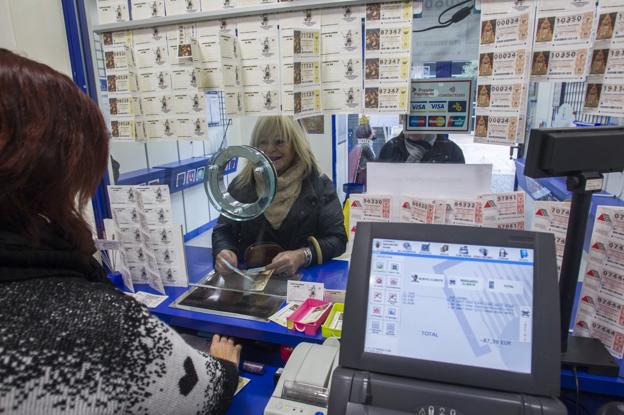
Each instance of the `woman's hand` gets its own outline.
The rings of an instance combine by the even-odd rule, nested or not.
[[[224,336],[222,337],[216,334],[213,337],[212,342],[210,348],[210,355],[215,358],[217,358],[231,362],[238,368],[240,360],[241,345],[235,345],[233,340]]]
[[[238,267],[238,260],[237,256],[233,251],[229,250],[221,250],[217,255],[215,262],[215,269],[218,274],[224,275],[231,274],[233,271],[229,269],[226,265],[224,265],[222,261],[225,261],[235,267]]]
[[[274,270],[275,273],[285,273],[290,276],[296,273],[299,268],[305,264],[305,255],[302,249],[291,251],[285,251],[278,254],[269,265],[265,266],[267,270]]]

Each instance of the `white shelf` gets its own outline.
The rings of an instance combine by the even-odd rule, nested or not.
[[[136,20],[125,22],[97,25],[93,26],[93,31],[97,33],[130,30],[170,25],[188,24],[203,21],[216,20],[257,15],[299,11],[309,9],[336,8],[339,7],[364,5],[367,3],[380,3],[394,1],[398,0],[305,0],[296,0],[289,2],[277,3],[220,10],[162,17]]]

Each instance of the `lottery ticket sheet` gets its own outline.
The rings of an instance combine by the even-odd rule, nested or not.
[[[537,6],[535,1],[520,2],[492,0],[484,0],[482,3],[479,58],[478,69],[476,122],[474,142],[508,145],[523,141],[525,133],[525,117],[527,106],[530,63],[529,56],[531,50],[533,37],[533,25]]]
[[[364,45],[365,49],[364,64],[364,91],[363,102],[364,112],[371,113],[383,112],[388,113],[404,113],[408,112],[409,98],[411,56],[413,1],[401,1],[397,2],[367,4],[365,11],[365,24]]]
[[[624,207],[598,206],[596,213],[585,274],[574,329],[576,335],[599,338],[613,356],[620,359],[624,356]]]
[[[534,48],[531,58],[531,76],[533,81],[556,81],[577,82],[584,81],[587,75],[589,51],[591,47],[595,16],[595,4],[589,1],[559,0],[550,0],[548,1],[540,1],[538,6]]]
[[[583,112],[588,114],[617,117],[624,117],[624,3],[617,0],[600,0],[598,10],[596,36],[590,59],[588,80],[585,93]]]
[[[537,201],[534,205],[534,209],[532,215],[532,230],[544,232],[549,232],[553,234],[555,238],[555,245],[556,249],[558,273],[560,272],[561,263],[566,239],[570,209],[570,202],[557,202]]]

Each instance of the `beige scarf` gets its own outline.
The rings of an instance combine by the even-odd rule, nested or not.
[[[295,201],[298,197],[301,191],[305,168],[303,163],[296,163],[277,178],[277,189],[275,197],[270,206],[264,211],[264,216],[274,229],[279,229],[282,223],[285,219]]]

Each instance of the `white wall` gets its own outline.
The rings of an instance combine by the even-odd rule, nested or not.
[[[43,63],[71,77],[71,65],[70,61],[61,2],[48,0],[0,0],[0,48],[6,48],[29,58]],[[92,205],[88,204],[85,212],[87,221],[94,226],[94,219]]]
[[[0,46],[13,50],[30,58],[44,63],[61,72],[71,76],[71,69],[61,1],[41,0],[0,0]]]

